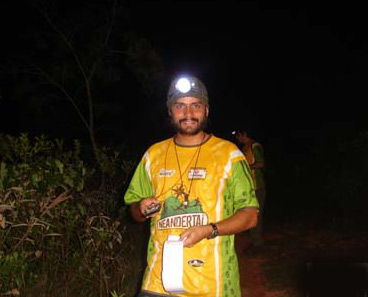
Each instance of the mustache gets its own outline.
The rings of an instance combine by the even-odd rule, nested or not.
[[[190,120],[191,121],[199,122],[199,119],[195,118],[183,118],[185,119],[181,119],[180,118],[179,123],[183,123],[182,122]]]

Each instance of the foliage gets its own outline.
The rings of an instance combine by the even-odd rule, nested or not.
[[[125,297],[125,294],[119,295],[115,290],[111,292],[111,297]]]
[[[88,169],[80,158],[81,146],[77,140],[70,149],[65,149],[62,140],[48,140],[45,136],[35,137],[32,141],[28,135],[23,134],[18,137],[0,135],[0,284],[0,294],[11,292],[20,292],[29,296],[46,296],[52,292],[54,296],[67,296],[83,292],[83,296],[107,296],[111,290],[118,290],[129,297],[135,293],[141,265],[139,257],[133,256],[137,251],[135,237],[131,232],[130,224],[124,207],[119,211],[119,203],[115,202],[119,196],[115,189],[103,188],[93,188],[89,180],[93,180],[95,172]],[[113,152],[112,157],[105,152],[105,165],[116,169],[109,176],[129,176],[128,171],[124,174],[118,173],[119,169],[128,170],[132,169],[128,160],[122,165],[116,164],[119,154]]]
[[[1,145],[0,182],[0,190],[10,189],[20,185],[19,190],[23,196],[28,198],[33,193],[40,196],[55,195],[59,194],[63,191],[73,189],[80,192],[83,189],[86,172],[83,162],[79,159],[80,149],[80,143],[76,140],[73,151],[63,152],[63,142],[60,140],[53,141],[47,140],[45,136],[36,137],[34,143],[31,142],[26,134],[21,134],[20,137],[14,137],[7,135],[0,137]]]
[[[161,58],[148,39],[132,31],[132,21],[129,17],[129,10],[124,0],[89,1],[83,0],[71,3],[59,0],[31,0],[26,2],[24,8],[32,21],[20,33],[19,40],[26,40],[27,47],[19,47],[7,60],[0,63],[0,79],[8,82],[6,93],[1,94],[7,102],[11,100],[16,107],[17,117],[22,118],[20,128],[14,128],[10,120],[3,122],[13,128],[9,131],[42,131],[47,134],[67,136],[71,138],[89,138],[93,156],[99,166],[102,161],[98,152],[101,144],[111,142],[111,132],[122,136],[121,127],[129,122],[129,117],[139,118],[137,111],[147,117],[147,111],[140,107],[145,106],[149,97],[157,94],[159,87],[158,79],[162,78],[163,68]],[[137,109],[132,114],[126,113],[124,102],[135,102]]]

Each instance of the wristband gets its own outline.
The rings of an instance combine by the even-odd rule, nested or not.
[[[212,226],[212,233],[206,238],[208,239],[212,239],[218,236],[219,235],[217,226],[215,225],[217,224],[212,223],[208,224]]]

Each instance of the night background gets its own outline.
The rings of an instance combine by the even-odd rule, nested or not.
[[[178,74],[192,74],[201,79],[207,87],[210,103],[210,126],[208,131],[220,137],[234,141],[230,132],[237,128],[247,129],[253,138],[263,144],[265,150],[267,195],[265,210],[265,219],[273,217],[285,220],[301,217],[322,218],[323,222],[337,222],[338,226],[351,230],[366,226],[367,193],[366,170],[368,163],[368,120],[366,114],[368,67],[368,36],[366,32],[368,20],[362,2],[294,1],[102,1],[29,1],[2,1],[0,5],[0,134],[18,135],[23,132],[35,137],[44,134],[51,138],[61,138],[70,143],[73,139],[81,139],[84,157],[92,163],[91,132],[98,146],[106,146],[122,152],[137,161],[150,145],[171,136],[166,106],[166,95],[171,79]],[[88,112],[92,112],[94,121],[92,126]],[[89,110],[88,99],[92,101],[93,111]]]
[[[100,137],[113,139],[114,144],[127,140],[134,144],[142,138],[149,141],[165,137],[168,133],[160,132],[165,114],[165,97],[169,82],[173,75],[179,73],[192,73],[200,77],[207,86],[211,101],[211,119],[213,132],[224,137],[237,126],[249,127],[264,142],[278,137],[286,146],[312,147],[319,138],[329,138],[334,134],[354,133],[365,128],[363,101],[367,94],[365,86],[367,58],[364,10],[357,3],[334,5],[321,1],[300,1],[296,4],[281,1],[277,5],[267,1],[170,2],[160,1],[131,1],[120,5],[117,9],[106,54],[108,62],[104,80],[97,81],[93,91],[107,103],[116,104],[113,112],[109,111],[95,121]],[[52,89],[48,84],[37,84],[37,75],[32,76],[24,66],[35,65],[42,67],[66,67],[72,62],[68,53],[44,17],[45,9],[60,30],[75,32],[76,47],[80,54],[92,51],[93,40],[99,32],[93,30],[104,22],[112,1],[23,1],[2,1],[1,7],[2,109],[2,132],[32,131],[43,132],[54,131],[55,135],[68,136],[78,123],[71,123],[74,116],[70,106],[62,107],[64,112],[52,110],[58,102],[49,103]],[[127,41],[129,34],[145,40],[149,45],[141,45],[146,51],[149,47],[158,56],[136,57],[138,66],[145,69],[133,69],[135,64],[127,62],[124,52],[134,41]],[[150,85],[141,87],[138,71],[146,71],[145,75],[150,77]],[[158,134],[144,133],[153,122]],[[32,90],[19,90],[30,82],[34,82]],[[153,95],[146,97],[142,87],[148,88]],[[36,97],[48,98],[40,102],[32,102]],[[66,120],[65,113],[72,117]]]
[[[70,52],[60,36],[60,31],[68,37],[73,36],[74,48],[87,69],[93,68],[93,61],[100,60],[91,81],[91,87],[94,104],[94,129],[98,143],[117,147],[128,146],[141,153],[152,143],[171,136],[165,102],[169,82],[175,74],[188,73],[198,76],[207,86],[210,98],[210,133],[232,140],[230,131],[243,126],[265,147],[266,158],[270,159],[269,174],[286,166],[298,166],[298,162],[315,160],[315,172],[323,166],[315,159],[317,150],[337,158],[337,146],[355,138],[368,129],[364,100],[367,96],[367,37],[365,30],[367,21],[363,14],[363,7],[354,2],[341,4],[318,1],[279,2],[265,1],[210,1],[188,2],[142,1],[118,2],[112,18],[113,1],[22,1],[2,1],[1,6],[1,92],[0,127],[2,133],[28,132],[32,134],[44,133],[52,137],[68,139],[76,138],[85,140],[88,146],[88,133],[71,103],[54,83],[62,84],[86,117],[88,111],[81,77]],[[100,46],[106,36],[108,22],[112,23],[106,45]]]

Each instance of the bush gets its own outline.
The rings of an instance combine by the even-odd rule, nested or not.
[[[137,251],[125,209],[117,209],[119,204],[114,202],[117,193],[114,189],[86,186],[95,177],[95,171],[87,168],[80,157],[81,145],[76,140],[71,149],[65,150],[61,140],[48,140],[45,136],[37,137],[32,140],[25,133],[17,137],[0,134],[0,293],[14,294],[21,292],[29,296],[71,296],[76,294],[80,296],[108,296],[110,291],[116,290],[129,296],[136,291],[141,259],[134,256]],[[129,176],[128,171],[133,169],[126,160],[120,168],[116,163],[118,155],[114,153],[114,158],[106,158],[113,166],[125,170],[124,176]],[[131,275],[129,287],[126,283]]]

